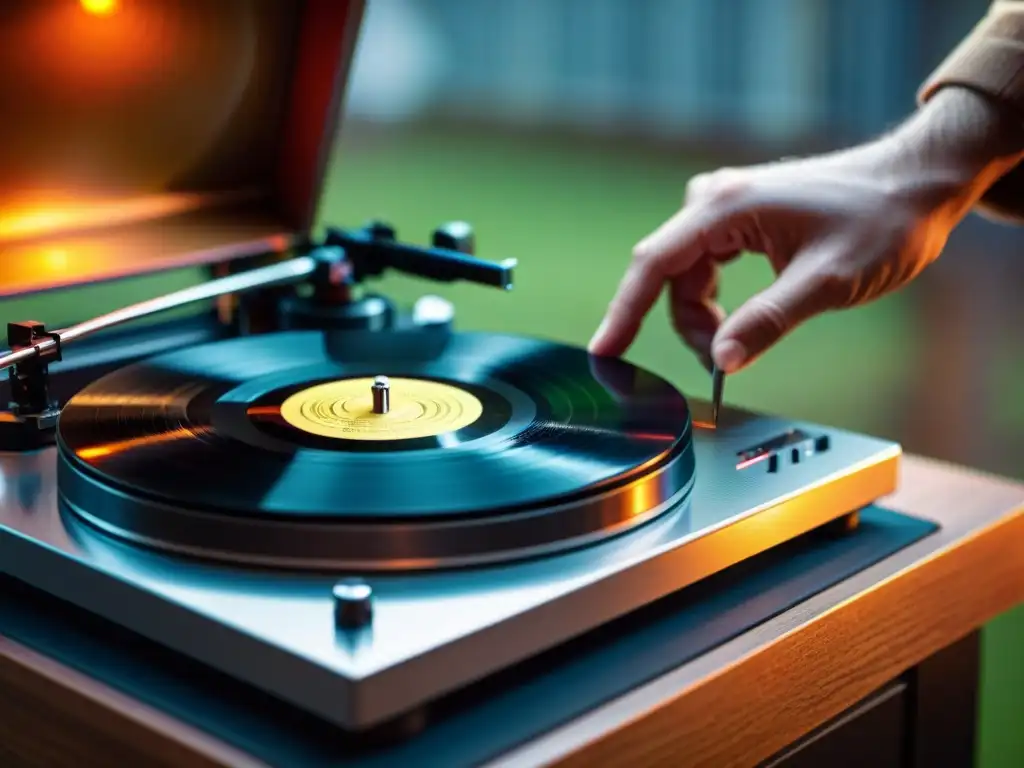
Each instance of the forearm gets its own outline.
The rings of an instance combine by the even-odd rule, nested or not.
[[[909,119],[891,135],[896,154],[893,170],[898,173],[905,172],[918,184],[949,200],[948,214],[958,220],[977,204],[994,183],[1018,165],[1024,157],[1024,125],[1015,112],[991,97],[964,87],[952,86],[939,90]]]
[[[897,133],[903,143],[916,147],[917,160],[932,164],[935,173],[963,186],[962,203],[968,208],[980,202],[983,212],[1000,214],[1024,221],[1024,169],[1020,164],[1024,142],[1024,0],[996,0],[986,15],[925,81],[918,92],[919,112]]]

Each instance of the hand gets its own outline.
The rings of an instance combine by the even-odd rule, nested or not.
[[[801,323],[825,311],[863,304],[906,285],[940,254],[950,232],[990,184],[1020,158],[984,142],[978,134],[993,129],[980,115],[964,122],[974,109],[992,110],[979,96],[952,90],[939,96],[901,129],[875,142],[834,154],[740,169],[725,169],[692,179],[681,211],[635,247],[632,262],[589,348],[597,355],[620,355],[629,347],[664,286],[668,285],[672,322],[677,332],[708,364],[712,361],[728,374],[744,368]],[[719,265],[746,250],[766,254],[778,278],[727,318],[717,302]]]

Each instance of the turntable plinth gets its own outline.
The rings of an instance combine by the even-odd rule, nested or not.
[[[598,700],[595,685],[561,686],[561,695],[589,701],[583,713],[565,722],[544,722],[545,712],[560,707],[557,697],[529,698],[544,685],[523,684],[499,717],[487,702],[450,715],[436,726],[446,730],[444,765],[480,762],[471,749],[530,720],[532,735],[510,750],[491,751],[484,760],[516,765],[751,765],[773,757],[836,717],[843,719],[808,747],[771,764],[797,767],[833,748],[860,749],[872,765],[887,765],[885,749],[911,750],[921,766],[934,754],[956,759],[971,748],[978,629],[987,621],[1024,600],[1024,485],[906,456],[900,491],[882,502],[890,510],[939,523],[939,530],[655,678],[642,678],[642,657],[629,650],[655,628],[626,629],[553,664],[545,678],[553,685],[574,667],[577,681],[634,675],[629,691],[610,700]],[[0,622],[0,763],[15,765],[129,764],[143,756],[173,765],[305,765],[334,748],[335,765],[370,765],[374,753],[347,753],[318,732],[264,713],[264,701],[242,702],[209,678],[204,682],[175,667],[176,685],[162,689],[155,675],[147,692],[121,679],[147,655],[134,658],[131,646],[105,649],[120,658],[107,665],[88,622],[64,621],[4,584]],[[714,607],[726,592],[771,576],[752,567],[735,583],[703,587],[687,610],[712,619],[662,645],[663,655],[728,617]],[[210,716],[200,728],[185,706],[193,683],[207,698]],[[429,725],[422,735],[391,749],[417,750],[403,755],[433,755]],[[587,670],[588,654],[617,654],[618,663]],[[747,601],[747,614],[772,608]],[[457,727],[465,729],[467,739],[451,739]],[[785,591],[787,582],[780,578],[771,592]],[[57,642],[70,632],[75,642]]]

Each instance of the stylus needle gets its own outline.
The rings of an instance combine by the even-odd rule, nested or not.
[[[717,427],[723,395],[724,385],[724,374],[716,366],[712,368],[712,426]]]

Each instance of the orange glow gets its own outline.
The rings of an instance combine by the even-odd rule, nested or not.
[[[100,408],[129,408],[133,407],[150,409],[157,408],[167,409],[173,407],[180,402],[180,397],[173,395],[149,395],[145,394],[133,395],[123,394],[119,395],[99,394],[91,394],[87,392],[82,392],[74,396],[74,402],[77,407]]]
[[[117,12],[120,4],[118,0],[80,0],[81,7],[86,13],[96,16],[109,16]]]
[[[219,262],[229,257],[265,253],[284,254],[294,244],[291,237],[281,233],[280,223],[272,220],[243,221],[239,224],[231,219],[232,211],[228,209],[222,217],[198,223],[185,217],[181,220],[160,218],[120,228],[113,227],[56,239],[16,241],[9,245],[0,239],[0,299],[49,289]],[[4,212],[0,207],[0,221],[4,221]]]
[[[129,199],[55,203],[16,206],[4,211],[4,216],[0,223],[0,243],[66,232],[118,226],[181,214],[222,203],[228,203],[251,196],[251,192],[228,194],[158,194]]]
[[[281,409],[277,406],[254,406],[247,409],[247,415],[256,418],[281,418]]]
[[[63,248],[52,248],[43,252],[43,258],[46,269],[56,272],[65,271],[68,265],[69,257],[68,251]]]
[[[175,430],[148,436],[79,449],[76,454],[81,460],[90,461],[100,459],[126,451],[147,446],[188,439],[196,437],[197,432],[189,429],[180,428]]]

